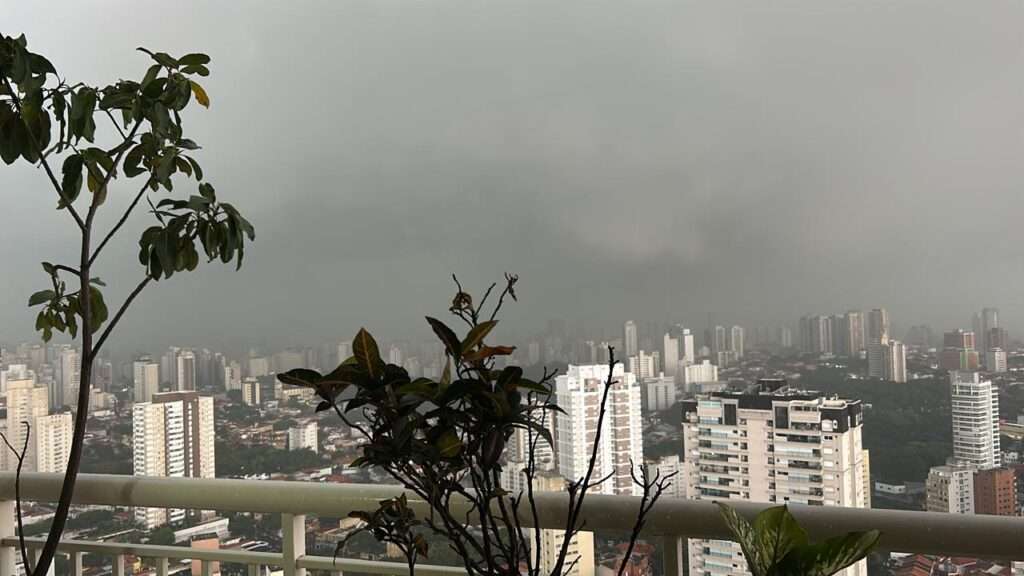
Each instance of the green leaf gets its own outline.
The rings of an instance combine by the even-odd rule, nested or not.
[[[757,536],[752,525],[733,508],[721,502],[716,502],[727,527],[733,535],[733,539],[740,545],[749,568],[753,576],[769,576],[763,566],[763,556],[760,552]]]
[[[462,346],[456,334],[446,325],[441,321],[427,315],[426,319],[435,333],[444,345],[447,351],[450,356],[457,359],[461,357]]]
[[[450,430],[442,434],[435,443],[435,447],[439,450],[441,456],[447,458],[452,458],[456,456],[461,452],[463,445],[457,434]]]
[[[297,368],[277,375],[277,379],[283,383],[286,384],[311,388],[315,388],[316,384],[324,377],[318,372],[313,370],[301,368]]]
[[[97,332],[108,317],[108,310],[100,290],[91,286],[88,291],[90,296],[90,315],[92,319],[92,326],[93,332]]]
[[[490,320],[481,323],[473,327],[462,342],[461,347],[462,351],[470,351],[477,347],[494,327],[497,323],[497,320]]]
[[[780,565],[780,574],[797,574],[801,576],[830,576],[864,558],[877,544],[881,533],[876,530],[864,532],[853,532],[817,543],[798,548],[789,553]]]
[[[65,159],[62,169],[62,189],[68,203],[73,202],[79,196],[82,186],[82,173],[84,164],[83,157],[78,154],[72,154]]]
[[[30,296],[28,304],[29,307],[35,306],[53,300],[57,294],[52,290],[43,290],[34,293]]]
[[[37,74],[56,74],[55,68],[53,66],[46,58],[38,54],[30,53],[28,55],[28,60],[31,71]]]
[[[178,63],[183,66],[202,65],[208,64],[211,60],[208,55],[200,53],[190,53],[178,59]]]
[[[382,374],[383,364],[379,354],[379,349],[375,340],[365,328],[361,328],[354,339],[353,346],[353,353],[361,367],[368,373],[371,378],[376,379]]]
[[[806,544],[808,540],[806,533],[789,511],[785,505],[766,509],[760,512],[755,519],[753,526],[761,556],[762,568],[765,574],[771,573],[773,568],[777,566],[790,551]]]

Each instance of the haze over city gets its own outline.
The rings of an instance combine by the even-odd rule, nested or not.
[[[898,330],[926,321],[939,330],[968,325],[972,311],[996,304],[1011,330],[1024,316],[1020,259],[1024,136],[1023,6],[1013,2],[787,3],[769,8],[761,2],[492,4],[442,1],[222,5],[182,1],[170,9],[136,10],[137,3],[110,2],[123,33],[103,34],[108,19],[86,3],[63,2],[45,14],[28,2],[5,5],[5,26],[24,33],[59,66],[86,80],[105,79],[147,66],[138,44],[173,52],[197,48],[212,55],[211,112],[190,112],[184,120],[204,145],[203,162],[219,188],[245,207],[259,234],[240,273],[210,266],[184,282],[174,277],[145,294],[111,345],[158,348],[179,341],[224,345],[239,341],[277,345],[350,336],[363,324],[390,338],[428,335],[422,314],[443,312],[453,271],[472,286],[484,285],[506,271],[520,273],[522,302],[508,311],[507,329],[517,335],[536,331],[552,316],[618,329],[625,318],[683,320],[702,329],[709,313],[726,323],[794,323],[800,315],[885,306]],[[46,280],[36,262],[69,255],[72,230],[34,169],[19,165],[5,171],[0,340],[30,337],[35,313],[22,305]],[[112,300],[139,274],[135,246],[125,240],[99,275],[118,281]],[[111,198],[123,202],[128,192],[115,185]]]

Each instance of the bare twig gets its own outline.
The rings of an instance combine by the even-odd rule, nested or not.
[[[131,203],[113,227],[105,236],[95,249],[89,260],[90,265],[94,263],[100,253],[106,245],[116,233],[124,224],[137,205],[145,194],[150,184],[149,178],[147,180],[140,190],[139,190]]]
[[[115,315],[108,324],[97,341],[92,351],[93,356],[99,351],[130,305],[143,289],[152,281],[152,277],[147,275],[146,278],[139,283],[122,304]]]
[[[25,540],[25,535],[23,522],[22,501],[20,487],[21,489],[21,475],[31,433],[31,424],[27,421],[20,422],[25,426],[25,437],[23,446],[20,452],[14,448],[5,434],[0,433],[0,437],[6,446],[15,456],[18,462],[15,479],[16,520],[18,525],[19,547],[23,564],[26,574],[30,573],[35,568],[29,564],[29,556]]]
[[[585,475],[582,479],[571,481],[567,487],[570,497],[570,504],[566,526],[566,530],[552,574],[561,574],[572,535],[576,533],[582,506],[589,488],[598,456],[602,433],[603,423],[607,414],[607,404],[610,391],[617,382],[614,377],[614,369],[617,363],[614,352],[614,347],[608,345],[609,360],[608,364],[609,370],[604,386],[592,448]]]
[[[623,576],[632,554],[646,521],[648,514],[658,500],[669,486],[672,480],[679,472],[674,472],[662,476],[660,471],[656,470],[653,479],[650,475],[648,464],[639,466],[641,476],[637,477],[636,468],[631,458],[630,465],[630,471],[633,482],[642,488],[642,496],[639,510],[629,538],[628,545],[616,576]]]

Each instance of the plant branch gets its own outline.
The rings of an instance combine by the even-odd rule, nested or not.
[[[0,437],[8,449],[14,454],[18,461],[15,479],[16,516],[18,528],[19,546],[23,564],[26,574],[32,570],[29,563],[29,557],[25,541],[25,534],[23,522],[23,517],[21,491],[21,475],[30,437],[31,429],[31,425],[26,421],[22,421],[25,427],[25,437],[22,449],[19,453],[9,441],[5,434],[0,433]]]
[[[92,265],[98,257],[100,253],[106,245],[117,232],[125,223],[140,201],[145,194],[150,182],[148,178],[144,184],[138,192],[131,203],[117,222],[98,245],[89,259],[89,264]]]
[[[92,352],[93,357],[99,351],[128,308],[145,287],[152,281],[152,277],[147,275],[128,296],[104,330],[97,341]]]
[[[99,183],[97,191],[105,191],[115,174],[123,156],[127,151],[129,147],[124,145],[131,141],[142,124],[141,120],[135,123],[127,137],[124,138],[121,144],[117,155],[113,160],[113,166]],[[97,210],[100,204],[99,200],[101,197],[98,193],[93,195],[92,201],[86,219],[86,224],[90,229]],[[91,264],[92,259],[88,260]]]

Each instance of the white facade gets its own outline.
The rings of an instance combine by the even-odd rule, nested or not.
[[[977,372],[954,371],[950,373],[953,439],[953,457],[956,462],[971,465],[983,470],[1001,466],[999,423],[999,400],[997,390],[990,380],[982,380]]]
[[[905,345],[901,342],[897,340],[889,340],[888,343],[881,345],[882,360],[883,366],[883,378],[886,380],[899,383],[904,383],[907,381],[906,370],[906,356]]]
[[[76,405],[81,373],[81,357],[76,349],[72,348],[64,348],[60,354],[60,383],[59,394],[55,404],[51,403],[51,408],[57,408],[64,405],[71,406]]]
[[[964,514],[974,514],[974,468],[970,466],[960,465],[933,466],[929,471],[926,483],[926,500],[927,510],[933,512]]]
[[[729,350],[732,351],[737,359],[742,359],[744,355],[745,345],[745,332],[743,327],[739,326],[732,326],[730,330],[730,343]]]
[[[708,360],[704,360],[699,364],[693,364],[685,367],[682,372],[683,376],[682,380],[684,385],[684,389],[688,392],[692,391],[695,384],[718,381],[718,366],[712,363]]]
[[[192,391],[196,390],[196,359],[194,353],[190,350],[183,350],[177,355],[176,362],[176,378],[174,390],[181,391]]]
[[[7,415],[5,432],[8,442],[20,450],[26,443],[26,422],[31,428],[28,438],[34,438],[36,434],[37,420],[48,415],[48,391],[46,387],[37,385],[34,372],[30,370],[24,365],[11,365],[2,374],[6,389]],[[23,471],[29,472],[38,471],[37,446],[36,442],[29,441],[25,450]],[[16,457],[5,448],[1,450],[4,470],[13,471],[17,469],[18,462]]]
[[[658,375],[658,353],[647,354],[641,349],[638,354],[628,358],[629,370],[637,379],[641,379],[654,377]]]
[[[662,375],[657,377],[643,379],[642,384],[646,398],[646,410],[650,412],[666,410],[672,407],[676,402],[676,384],[674,378],[666,375]]]
[[[861,443],[861,407],[859,401],[829,400],[812,393],[763,388],[757,392],[712,394],[684,404],[683,433],[685,492],[688,498],[711,500],[744,500],[782,504],[795,503],[828,506],[866,507],[865,478],[867,468]],[[746,565],[738,545],[728,541],[694,539],[689,542],[690,574],[720,576],[746,574]],[[866,576],[866,563],[862,561],[840,573],[845,576]]]
[[[610,475],[610,479],[594,489],[595,493],[619,495],[641,495],[642,491],[633,484],[630,463],[638,467],[643,463],[641,392],[634,375],[623,370],[621,364],[616,364],[612,373],[614,382],[608,395],[606,416],[601,427],[601,435],[593,478],[603,478]],[[556,377],[556,403],[565,413],[556,414],[558,468],[561,475],[567,478],[580,479],[585,475],[595,436],[598,430],[598,413],[609,372],[609,365],[570,365],[565,374]]]
[[[37,417],[32,432],[32,437],[35,444],[36,456],[36,471],[48,473],[64,473],[66,470],[72,442],[73,430],[73,418],[70,412]]]
[[[312,420],[288,429],[288,450],[294,450],[307,449],[318,453],[318,431],[317,422]]]
[[[681,337],[682,343],[682,360],[689,364],[693,364],[695,360],[695,348],[693,335],[689,329],[683,329]]]
[[[986,352],[985,361],[985,367],[989,372],[998,373],[1002,373],[1007,372],[1007,356],[1005,351],[1001,348],[991,348]]]
[[[628,358],[635,355],[639,352],[637,325],[634,321],[631,320],[624,323],[624,339],[625,357]]]
[[[253,377],[247,377],[241,382],[242,396],[243,404],[251,406],[257,406],[261,404],[261,394],[260,385],[257,379]]]
[[[160,374],[160,364],[147,359],[135,361],[133,365],[134,397],[135,402],[148,402],[152,400],[153,394],[159,392]]]
[[[155,395],[152,402],[136,403],[133,407],[133,474],[142,476],[214,478],[215,474],[215,449],[213,399],[209,397],[201,397],[193,392],[173,392]],[[175,522],[184,519],[186,511],[157,509],[137,508],[135,512],[137,521],[150,529],[169,522]]]
[[[664,371],[666,375],[674,378],[677,374],[679,361],[679,339],[672,337],[672,333],[666,333],[663,338],[663,348],[662,357],[664,361]]]

